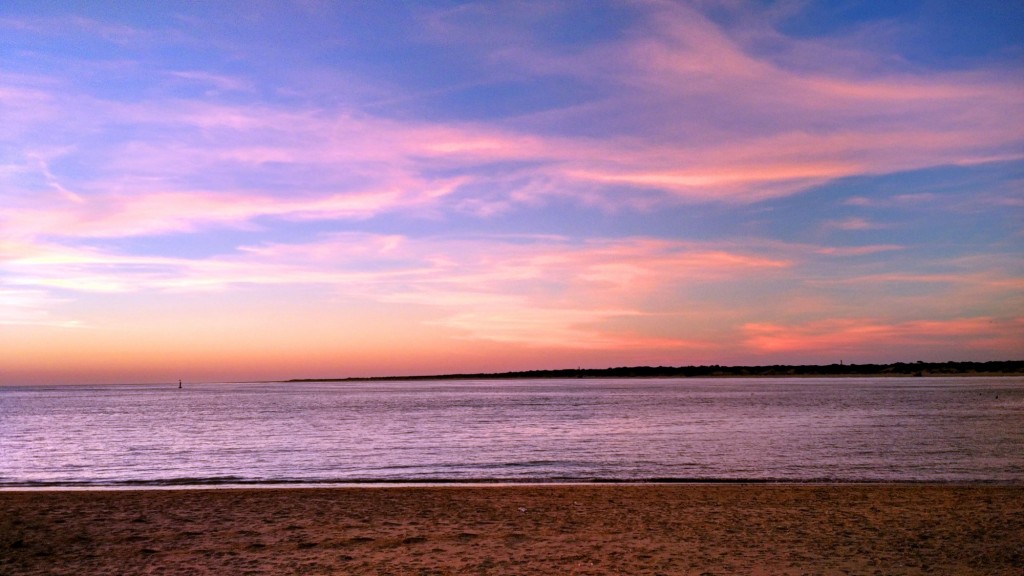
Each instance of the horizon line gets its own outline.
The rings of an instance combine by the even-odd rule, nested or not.
[[[378,381],[478,379],[578,378],[591,377],[625,378],[690,377],[756,377],[877,375],[910,376],[943,370],[933,375],[992,375],[1024,373],[1024,360],[996,360],[992,361],[903,362],[858,364],[854,363],[822,364],[727,365],[651,366],[629,366],[602,368],[578,368],[541,369],[499,372],[418,375],[360,376],[312,378],[295,378],[284,380],[272,380],[268,382],[297,382]],[[978,371],[981,367],[998,369]]]

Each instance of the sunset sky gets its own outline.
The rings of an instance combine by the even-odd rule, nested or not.
[[[366,376],[634,365],[752,364],[1023,359],[1024,343],[1024,2],[740,2],[731,0],[580,2],[60,2],[7,0],[0,5],[0,383],[148,382]]]

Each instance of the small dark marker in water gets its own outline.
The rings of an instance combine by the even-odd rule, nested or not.
[[[179,384],[178,388],[181,389],[182,387],[182,382],[179,378]]]

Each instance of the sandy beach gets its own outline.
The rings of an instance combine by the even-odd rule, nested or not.
[[[224,489],[212,490],[40,491],[0,492],[0,574],[430,574],[668,574],[677,575],[736,574],[1021,574],[1024,569],[1024,488],[1018,486],[885,484],[881,485],[659,485],[578,485]]]

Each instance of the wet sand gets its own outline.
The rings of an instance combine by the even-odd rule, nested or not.
[[[1024,487],[979,485],[658,485],[370,487],[353,488],[0,492],[0,574],[388,574],[441,575],[666,574],[793,574],[1024,574]]]

